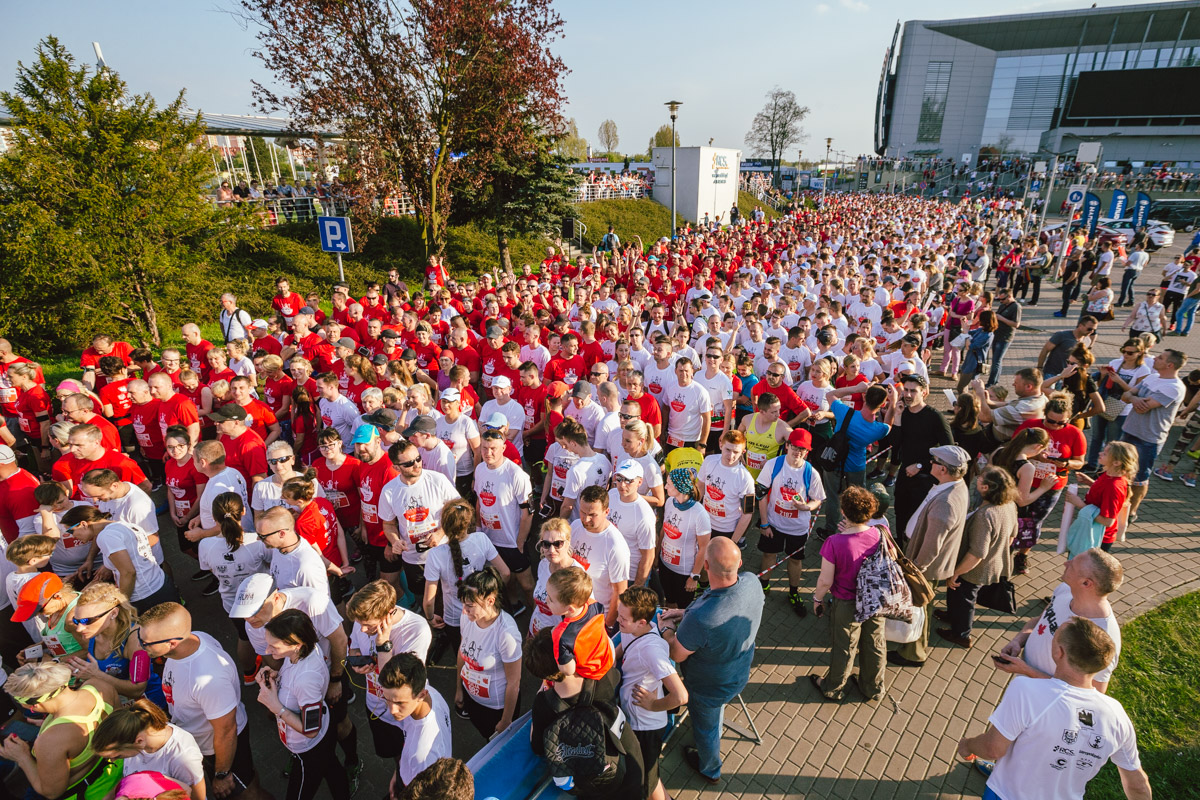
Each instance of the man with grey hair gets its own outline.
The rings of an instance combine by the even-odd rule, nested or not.
[[[907,523],[906,534],[909,542],[904,552],[934,585],[954,575],[969,505],[969,493],[964,480],[971,458],[966,451],[954,444],[930,448],[931,475],[937,482]],[[897,650],[888,653],[888,663],[899,666],[920,667],[928,657],[928,644],[933,614],[930,608],[919,638],[914,642],[902,644]]]
[[[237,339],[250,339],[251,318],[249,314],[237,306],[237,297],[231,293],[225,293],[219,298],[222,309],[219,315],[219,324],[226,344]]]

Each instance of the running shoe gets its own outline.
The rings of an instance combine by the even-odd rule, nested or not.
[[[202,596],[211,596],[218,593],[220,589],[219,581],[214,576],[206,586],[202,590]]]
[[[359,787],[360,778],[364,770],[364,762],[360,759],[351,767],[346,768],[350,794],[352,797],[357,791]]]
[[[1195,476],[1186,475],[1181,477],[1181,481],[1186,487],[1191,488],[1196,488],[1196,480]]]
[[[974,759],[975,768],[986,777],[990,777],[995,767],[995,762],[982,759],[978,757]]]
[[[213,577],[211,571],[207,570],[200,570],[195,573],[191,578],[191,580],[196,581],[200,581],[207,580]]]
[[[255,678],[263,663],[262,657],[256,655],[254,667],[248,674],[243,673],[242,678],[242,682],[244,686],[254,685],[256,682]]]
[[[797,616],[803,618],[807,616],[807,607],[798,589],[789,589],[788,600]]]
[[[1157,477],[1167,482],[1173,482],[1174,478],[1171,472],[1162,467],[1158,467],[1153,470],[1153,474]]]

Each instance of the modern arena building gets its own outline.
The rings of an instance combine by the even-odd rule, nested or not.
[[[1160,164],[1177,170],[1200,169],[1200,1],[1168,2],[965,19],[898,23],[885,59],[876,102],[875,153],[891,157],[933,157],[974,164],[980,154],[1074,154],[1082,141],[1102,143],[1102,168],[1138,170]]]

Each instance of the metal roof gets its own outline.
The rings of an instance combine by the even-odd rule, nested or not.
[[[995,51],[1077,48],[1083,33],[1082,47],[1090,47],[1148,42],[1200,41],[1200,1],[1186,0],[1182,2],[1171,2],[986,17],[939,21],[915,21],[929,29]]]
[[[340,138],[342,133],[333,129],[313,131],[295,125],[288,119],[264,116],[246,115],[211,114],[185,109],[182,114],[185,118],[193,119],[199,114],[204,122],[207,135],[310,138],[315,135],[327,140]],[[0,127],[13,127],[13,121],[9,115],[0,112]]]

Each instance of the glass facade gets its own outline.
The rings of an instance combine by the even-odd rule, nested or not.
[[[996,147],[1006,152],[1034,152],[1039,147],[1041,136],[1051,125],[1054,111],[1070,90],[1070,79],[1083,71],[1188,66],[1200,63],[1200,47],[1124,47],[1109,50],[1041,55],[1001,56],[997,57],[981,139],[981,145]],[[925,110],[923,105],[920,131],[924,134]],[[940,135],[941,118],[939,114],[937,124]],[[927,75],[926,98],[929,92],[929,83]]]
[[[919,120],[917,141],[921,143],[940,142],[952,68],[952,61],[930,61],[927,66],[926,77]]]

